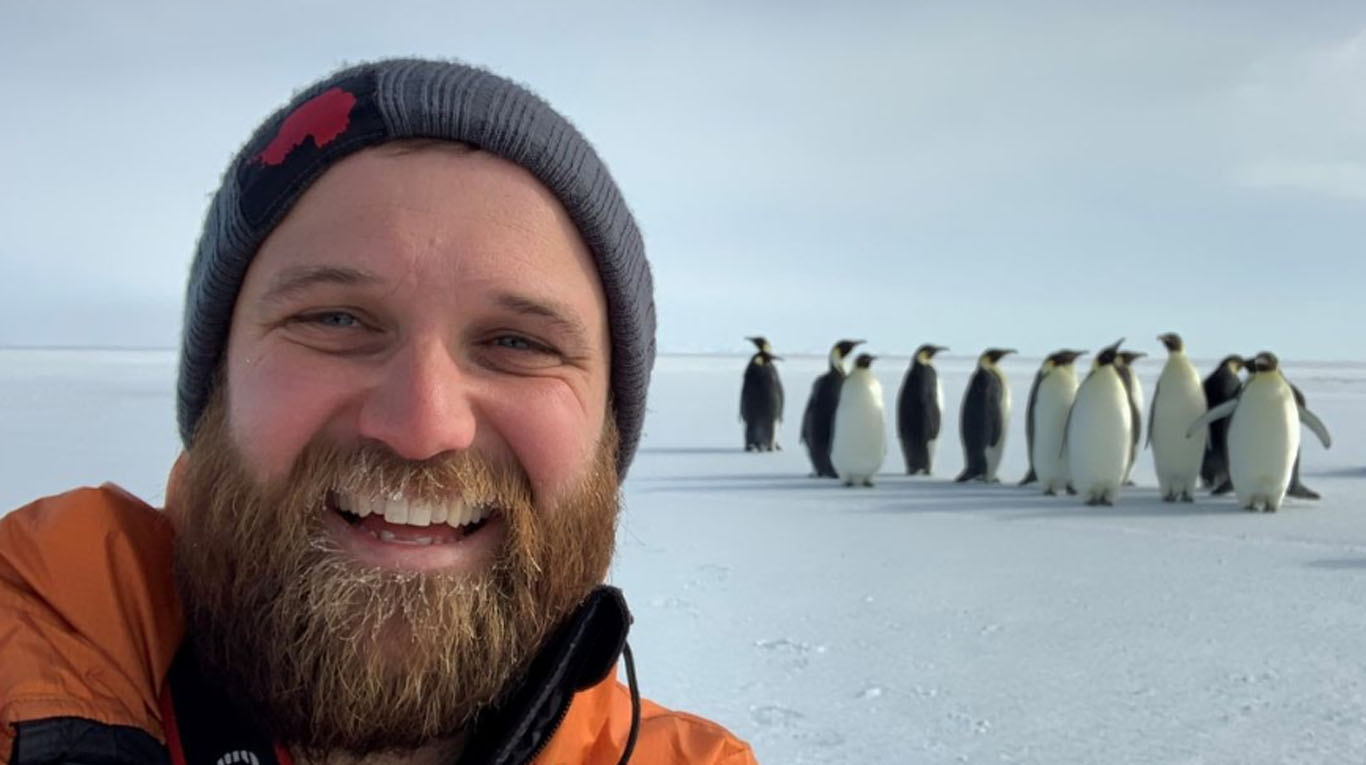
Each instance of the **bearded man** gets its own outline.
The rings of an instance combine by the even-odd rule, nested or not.
[[[492,73],[445,61],[387,60],[344,69],[306,89],[260,126],[229,167],[208,212],[189,278],[177,392],[178,419],[185,450],[172,470],[163,512],[110,485],[42,499],[0,519],[0,756],[13,763],[617,763],[753,763],[749,748],[715,724],[640,700],[625,639],[630,617],[619,590],[603,586],[613,549],[620,483],[638,442],[654,348],[654,296],[640,234],[604,164],[572,125],[532,93]],[[624,656],[630,688],[616,680],[618,658]]]

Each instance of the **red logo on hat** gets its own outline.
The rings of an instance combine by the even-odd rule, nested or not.
[[[332,88],[300,105],[283,122],[276,136],[258,156],[257,160],[266,165],[275,166],[283,163],[292,151],[303,143],[306,138],[311,137],[316,147],[322,148],[343,133],[350,123],[350,114],[357,100],[354,95],[339,88]]]

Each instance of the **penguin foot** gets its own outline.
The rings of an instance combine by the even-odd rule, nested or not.
[[[1188,491],[1183,491],[1180,496],[1180,501],[1183,503],[1194,503],[1195,499],[1193,495]]]
[[[865,488],[873,488],[874,486],[873,482],[869,479],[865,479],[862,484]]]
[[[855,483],[851,480],[847,480],[842,484],[846,487],[851,488],[855,486]]]
[[[1133,487],[1137,485],[1131,480],[1126,480],[1123,484],[1123,486],[1128,487]]]
[[[1161,500],[1165,503],[1172,503],[1176,502],[1177,496],[1174,492],[1169,494],[1164,494]]]
[[[1221,484],[1211,491],[1211,495],[1218,496],[1232,492],[1234,488],[1230,480],[1225,479]]]
[[[1069,483],[1066,488],[1066,491],[1069,496],[1076,496],[1078,492],[1077,491],[1074,486]]]
[[[1045,496],[1057,496],[1057,493],[1051,488],[1044,491],[1043,494]]]
[[[1285,493],[1289,496],[1304,499],[1318,500],[1322,497],[1319,493],[1301,484],[1296,484],[1289,487]]]

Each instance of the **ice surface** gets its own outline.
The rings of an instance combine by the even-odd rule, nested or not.
[[[1358,506],[1366,491],[1366,364],[1284,364],[1333,433],[1333,450],[1305,443],[1304,481],[1324,494],[1322,502],[1291,501],[1274,516],[1238,511],[1231,500],[1201,497],[1196,505],[1165,505],[1157,498],[1150,451],[1142,453],[1131,488],[1114,508],[1086,508],[1075,498],[1045,498],[1032,489],[948,483],[961,465],[956,412],[973,360],[952,357],[938,361],[947,409],[934,478],[905,478],[895,442],[876,488],[851,489],[811,478],[797,435],[804,399],[824,359],[796,357],[780,364],[789,403],[778,454],[744,453],[737,409],[743,357],[671,356],[658,361],[643,445],[629,477],[613,582],[624,589],[637,617],[631,638],[643,693],[657,701],[715,718],[752,743],[763,763],[1321,763],[1366,761],[1366,520]],[[81,484],[115,480],[156,503],[178,446],[173,418],[173,353],[0,352],[0,508]],[[1010,483],[1025,473],[1023,407],[1038,359],[1009,357],[1003,362],[1017,402],[1001,474]],[[889,424],[907,359],[898,356],[874,364],[886,392]],[[1150,397],[1163,359],[1155,350],[1138,368]]]

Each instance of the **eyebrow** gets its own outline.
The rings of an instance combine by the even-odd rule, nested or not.
[[[350,286],[378,284],[382,281],[379,277],[369,272],[355,268],[339,266],[296,266],[284,270],[275,277],[262,299],[262,303],[280,302],[305,290],[316,285],[327,284]]]
[[[505,309],[519,314],[548,320],[556,329],[567,335],[570,342],[582,348],[589,347],[589,333],[585,325],[570,311],[558,305],[511,293],[501,292],[494,295],[495,303]]]

